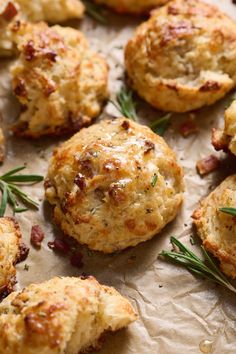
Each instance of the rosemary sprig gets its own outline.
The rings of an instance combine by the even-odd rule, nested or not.
[[[171,113],[168,113],[161,118],[152,123],[150,127],[155,133],[161,136],[163,136],[168,127],[169,127],[170,123]]]
[[[235,293],[236,293],[236,289],[233,286],[219,269],[212,257],[208,253],[202,245],[201,248],[204,258],[203,260],[201,259],[186,247],[178,240],[172,236],[170,240],[173,246],[178,248],[178,251],[167,251],[163,250],[159,255],[170,261],[180,265],[186,268],[191,272],[196,275],[207,279],[219,284],[225,287]]]
[[[110,101],[123,116],[132,120],[137,121],[138,119],[136,111],[136,105],[137,105],[133,98],[133,91],[128,88],[124,85],[120,90],[118,94],[116,95],[117,103],[112,100],[110,100]]]
[[[222,207],[224,208],[220,208],[219,210],[224,213],[228,214],[234,217],[236,217],[236,208],[226,207]]]
[[[11,170],[8,172],[0,176],[0,189],[2,193],[0,207],[0,217],[4,217],[8,203],[12,208],[14,213],[20,213],[29,209],[18,205],[20,200],[24,205],[28,205],[32,207],[38,207],[38,203],[33,200],[17,186],[25,183],[26,184],[33,184],[42,181],[44,177],[37,175],[17,174],[26,168],[25,166],[21,166]]]
[[[92,18],[98,22],[104,25],[108,25],[108,19],[104,16],[103,9],[100,8],[100,7],[88,0],[83,0],[83,2],[85,6],[87,14]]]

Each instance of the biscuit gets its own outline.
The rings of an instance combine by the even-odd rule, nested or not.
[[[105,120],[79,132],[55,151],[49,165],[48,175],[45,182],[46,198],[54,207],[55,221],[67,235],[74,237],[78,242],[88,245],[89,249],[110,253],[121,250],[152,238],[156,234],[162,230],[164,226],[175,218],[182,202],[183,196],[183,175],[174,153],[161,137],[152,132],[149,128],[123,118],[112,120]]]
[[[109,331],[113,332],[125,327],[132,322],[136,320],[137,316],[128,300],[123,297],[113,288],[101,285],[92,277],[71,278],[69,277],[57,277],[40,284],[31,284],[21,291],[14,292],[4,299],[0,306],[0,354],[33,354],[37,353],[50,354],[57,353],[74,354],[98,347],[100,338],[105,332]]]
[[[204,247],[216,257],[219,259],[221,268],[224,273],[230,277],[236,278],[236,228],[235,217],[222,212],[218,209],[225,207],[229,207],[236,208],[236,175],[232,175],[224,180],[213,192],[202,201],[199,208],[194,212],[193,217],[194,223],[196,226],[198,234],[202,240]]]
[[[19,136],[35,138],[45,135],[55,136],[78,131],[82,127],[90,124],[94,118],[98,116],[108,95],[107,85],[108,77],[108,66],[105,60],[98,54],[89,50],[87,41],[82,33],[74,29],[57,26],[49,27],[44,23],[32,24],[21,23],[14,37],[21,55],[11,69],[13,91],[20,102],[22,107],[20,116],[13,128],[14,133]]]
[[[221,98],[235,86],[236,80],[236,23],[214,6],[198,0],[175,0],[155,11],[149,20],[138,27],[134,36],[128,43],[125,50],[125,60],[127,73],[131,84],[138,94],[153,106],[164,111],[185,112],[197,109],[212,104]]]
[[[44,21],[52,23],[59,23],[74,18],[82,18],[84,11],[84,5],[78,0],[36,0],[32,1],[26,0],[1,0],[0,5],[0,56],[10,56],[15,54],[16,50],[13,40],[12,35],[11,27],[14,26],[14,21],[23,20],[33,22]]]
[[[212,143],[216,150],[224,150],[225,152],[230,151],[235,155],[236,155],[236,101],[235,99],[226,111],[225,110],[224,123],[224,129],[213,129],[212,134]]]
[[[171,0],[93,0],[98,4],[105,5],[109,7],[119,13],[143,14],[145,14],[149,12],[154,8],[161,5],[166,4],[166,3]]]
[[[16,273],[15,264],[21,260],[22,256],[23,245],[22,241],[21,234],[18,224],[16,223],[14,219],[7,217],[1,217],[0,220],[0,293],[7,293],[11,291],[15,283],[15,279]]]

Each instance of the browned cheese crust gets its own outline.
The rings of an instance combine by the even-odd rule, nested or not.
[[[236,278],[236,222],[235,217],[224,213],[219,210],[220,208],[225,207],[236,208],[236,175],[232,175],[224,181],[207,197],[202,201],[199,208],[194,212],[193,216],[194,224],[196,225],[198,234],[202,240],[204,247],[219,259],[221,268],[224,273],[230,277]]]
[[[99,340],[102,334],[107,331],[113,332],[125,327],[136,320],[137,316],[129,301],[123,297],[113,288],[100,285],[93,277],[71,278],[68,277],[62,278],[57,277],[40,284],[32,284],[21,291],[15,292],[8,296],[0,305],[0,354],[77,354],[80,352],[85,352],[88,348],[99,348]]]
[[[13,90],[22,105],[22,111],[18,121],[13,129],[15,133],[20,136],[35,138],[45,135],[59,135],[78,131],[81,127],[89,125],[96,116],[98,116],[108,95],[107,87],[108,73],[108,67],[106,62],[100,55],[89,50],[87,41],[83,34],[75,29],[57,26],[49,27],[44,23],[32,24],[21,23],[16,25],[14,37],[21,55],[11,69]]]
[[[161,137],[152,132],[148,127],[137,124],[124,118],[113,120],[106,120],[82,130],[56,150],[50,162],[47,178],[45,182],[46,198],[54,207],[55,220],[66,234],[72,236],[81,243],[86,244],[89,248],[109,253],[121,250],[152,238],[156,234],[160,232],[167,224],[175,218],[183,200],[183,173],[174,153]]]
[[[128,43],[125,52],[125,60],[127,72],[132,86],[138,93],[142,97],[153,106],[164,111],[185,112],[212,104],[221,98],[235,86],[236,80],[236,23],[217,8],[200,0],[174,0],[154,12],[150,19],[138,27],[134,36]]]

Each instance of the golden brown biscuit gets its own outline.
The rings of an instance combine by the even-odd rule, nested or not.
[[[212,104],[221,98],[236,85],[236,23],[214,6],[198,0],[174,0],[154,12],[152,17],[138,28],[133,38],[129,41],[125,51],[125,60],[127,72],[132,86],[138,93],[142,97],[153,106],[164,111],[187,112],[208,105]]]
[[[109,7],[117,12],[121,13],[142,14],[148,13],[152,9],[158,6],[165,4],[171,0],[93,0],[96,2],[94,3],[105,5]]]
[[[236,101],[235,99],[226,111],[225,110],[224,122],[225,122],[224,126],[224,130],[218,129],[213,129],[212,136],[212,143],[216,150],[223,150],[227,152],[229,149],[235,156],[236,154]]]
[[[0,163],[3,162],[5,155],[5,140],[2,128],[0,126]]]
[[[27,0],[0,0],[0,56],[10,56],[14,54],[15,48],[12,36],[11,27],[14,20],[26,20],[33,22],[44,21],[52,23],[59,23],[74,18],[82,18],[84,11],[84,5],[78,0],[35,0],[31,1]]]
[[[47,178],[45,182],[46,198],[54,207],[55,220],[66,234],[73,237],[82,244],[86,244],[91,249],[109,253],[121,250],[152,238],[156,234],[162,230],[164,226],[175,218],[182,202],[183,196],[183,175],[175,155],[162,138],[154,133],[147,127],[138,124],[124,118],[113,120],[105,120],[79,132],[55,151],[50,163]]]
[[[21,291],[15,292],[8,296],[0,305],[0,354],[34,354],[38,353],[49,354],[77,354],[86,350],[98,347],[100,338],[105,331],[116,331],[127,326],[127,325],[136,320],[137,316],[128,300],[123,297],[113,288],[100,285],[93,277],[69,278],[57,277],[43,283],[30,285]]]
[[[89,50],[87,41],[82,33],[74,29],[57,26],[49,27],[44,23],[32,24],[21,23],[16,33],[15,37],[20,53],[20,57],[11,69],[13,90],[22,105],[22,110],[19,120],[14,127],[14,133],[20,136],[36,138],[45,135],[58,135],[77,131],[82,127],[90,124],[93,119],[98,116],[108,95],[107,87],[108,73],[108,67],[106,62],[100,55]]]
[[[21,233],[18,225],[14,219],[6,217],[1,217],[0,220],[0,293],[5,292],[11,292],[12,288],[15,283],[15,277],[16,273],[15,264],[21,260],[22,256],[23,245],[22,242]]]
[[[235,217],[222,212],[218,209],[225,207],[231,207],[236,208],[236,175],[232,175],[224,181],[207,197],[202,201],[199,208],[193,213],[194,224],[196,225],[198,234],[202,240],[204,247],[219,259],[222,271],[227,275],[233,278],[236,278],[236,226]]]

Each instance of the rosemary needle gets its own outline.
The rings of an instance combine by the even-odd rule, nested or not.
[[[19,201],[21,201],[23,205],[27,205],[32,206],[38,208],[38,203],[33,200],[25,193],[19,188],[19,185],[24,184],[33,184],[39,182],[43,180],[42,176],[37,175],[17,174],[26,168],[25,166],[21,166],[11,170],[8,172],[0,176],[0,189],[2,193],[0,207],[0,217],[4,217],[8,203],[12,208],[14,213],[21,213],[29,209],[25,207],[23,208],[19,206]]]
[[[178,251],[167,251],[163,250],[159,255],[172,262],[180,265],[186,268],[191,272],[196,275],[207,279],[219,284],[225,287],[235,293],[236,293],[236,289],[233,286],[219,269],[212,257],[208,253],[203,246],[201,247],[204,258],[203,260],[201,259],[191,251],[178,240],[174,237],[171,237],[170,241],[171,241],[172,245],[178,248]]]
[[[168,113],[161,118],[152,123],[150,127],[155,133],[161,136],[163,136],[168,127],[169,127],[170,123],[171,113]]]
[[[220,208],[219,210],[224,213],[228,214],[234,217],[236,217],[236,208],[226,207],[222,207],[224,208]]]
[[[120,89],[120,90],[118,94],[116,95],[117,103],[112,100],[109,101],[120,111],[120,112],[124,117],[137,121],[138,119],[136,111],[136,105],[137,105],[133,98],[133,91],[128,88],[124,86]]]
[[[92,18],[98,22],[104,25],[107,25],[108,23],[108,19],[104,16],[103,11],[102,9],[95,4],[88,0],[83,0],[83,2],[85,6],[87,14]]]

